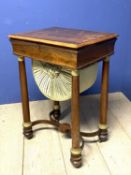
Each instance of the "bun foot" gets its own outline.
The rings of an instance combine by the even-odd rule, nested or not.
[[[72,164],[75,168],[80,168],[82,165],[82,159],[81,152],[81,148],[76,148],[78,149],[72,149],[71,152],[71,159],[70,160]]]
[[[55,119],[55,121],[59,121],[60,119],[60,114],[61,114],[59,109],[55,110],[54,108],[53,112],[52,110],[49,115],[50,115],[50,119],[54,121]]]
[[[107,129],[99,129],[99,140],[100,142],[104,142],[108,140],[108,133]]]
[[[74,155],[71,155],[71,159],[70,160],[72,164],[75,168],[80,168],[82,165],[82,160],[81,155],[76,155],[78,156]]]
[[[29,139],[33,138],[33,134],[32,127],[24,127],[24,129],[23,133],[26,138]]]
[[[59,121],[60,117],[60,110],[58,109],[59,110],[54,110],[53,116],[55,120]]]

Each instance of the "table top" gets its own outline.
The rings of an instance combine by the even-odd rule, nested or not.
[[[97,43],[115,38],[117,38],[118,35],[114,33],[107,33],[90,31],[84,30],[72,29],[56,27],[52,27],[50,28],[45,29],[29,32],[28,32],[13,34],[9,35],[10,40],[11,39],[15,39],[19,40],[36,42],[38,43],[49,44],[53,45],[66,47],[71,48],[79,48]]]

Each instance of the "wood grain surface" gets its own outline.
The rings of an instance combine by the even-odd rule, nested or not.
[[[117,34],[111,33],[106,33],[90,31],[74,29],[70,29],[57,27],[50,27],[52,28],[44,29],[36,31],[21,33],[9,35],[9,38],[13,39],[17,39],[26,41],[30,41],[42,43],[50,44],[54,45],[67,47],[72,48],[78,48],[89,45],[97,43],[103,41],[115,38],[117,38]]]

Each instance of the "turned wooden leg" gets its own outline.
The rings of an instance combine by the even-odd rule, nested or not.
[[[27,84],[26,71],[25,66],[24,57],[20,57],[18,58],[19,68],[19,75],[20,79],[21,91],[22,107],[23,113],[23,122],[24,120],[23,127],[23,133],[25,136],[25,137],[29,139],[33,137],[32,124],[30,120],[29,102],[28,95]]]
[[[76,166],[77,168],[81,166],[82,164],[81,152],[80,143],[80,113],[79,109],[80,111],[79,98],[79,78],[78,71],[72,71],[72,93],[71,110],[71,132],[72,140],[71,157],[71,161],[75,168]]]
[[[108,57],[104,59],[103,62],[102,77],[101,91],[100,104],[100,115],[99,130],[99,138],[100,142],[106,141],[108,138],[107,124],[107,120],[108,104],[108,87],[109,71],[109,59]]]

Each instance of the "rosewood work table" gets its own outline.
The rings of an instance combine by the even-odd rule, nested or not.
[[[88,31],[84,30],[70,29],[55,27],[51,28],[29,32],[13,34],[9,36],[13,49],[13,53],[18,56],[21,90],[23,116],[24,124],[23,122],[24,135],[29,139],[33,137],[33,126],[40,123],[45,123],[54,125],[60,131],[67,133],[71,133],[72,140],[71,155],[71,161],[75,167],[80,167],[82,163],[82,159],[81,152],[82,154],[83,141],[82,137],[93,136],[99,135],[98,136],[100,142],[106,141],[108,137],[107,126],[107,120],[108,98],[108,85],[109,65],[110,57],[114,52],[114,47],[117,37],[117,35],[113,33],[105,33]],[[25,63],[25,57],[29,57],[33,60],[38,60],[49,63],[54,65],[58,65],[71,70],[72,78],[72,87],[71,110],[71,125],[67,123],[63,123],[59,122],[60,110],[59,102],[54,100],[54,110],[50,114],[50,120],[43,120],[31,121],[30,116],[29,103],[27,83]],[[101,88],[100,107],[99,127],[98,131],[91,133],[80,132],[79,97],[79,70],[89,66],[99,61],[103,61],[102,78]]]

